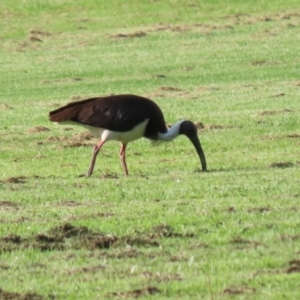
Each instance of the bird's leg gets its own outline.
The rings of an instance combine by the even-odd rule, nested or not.
[[[93,152],[92,158],[89,169],[86,175],[86,177],[90,177],[88,176],[92,175],[94,167],[96,160],[96,158],[100,150],[100,149],[105,142],[105,140],[100,140],[100,142],[95,145]]]
[[[128,175],[128,171],[126,163],[125,152],[127,144],[124,144],[122,143],[120,151],[120,157],[123,169],[126,176]]]

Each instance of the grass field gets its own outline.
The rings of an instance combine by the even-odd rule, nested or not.
[[[300,5],[298,0],[274,1],[184,1],[138,1],[2,0],[0,4],[0,291],[0,299],[112,299],[116,298],[195,299],[298,299],[300,276],[300,74]],[[161,106],[169,125],[181,119],[193,120],[199,126],[199,136],[207,159],[208,173],[201,172],[199,160],[189,141],[184,137],[156,146],[143,139],[130,144],[127,151],[128,177],[124,177],[118,156],[119,146],[116,142],[107,143],[100,152],[93,175],[89,178],[81,177],[88,169],[93,145],[98,141],[90,138],[82,128],[74,126],[60,127],[48,121],[48,112],[73,100],[112,94],[131,93],[151,98]]]

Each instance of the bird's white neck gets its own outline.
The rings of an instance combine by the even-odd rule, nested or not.
[[[158,136],[159,140],[164,141],[171,141],[179,135],[180,127],[180,126],[183,121],[181,120],[172,125],[171,128],[169,128],[167,132],[163,133],[160,133],[159,131]]]

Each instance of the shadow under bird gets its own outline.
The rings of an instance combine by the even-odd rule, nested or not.
[[[162,111],[156,103],[149,99],[134,95],[112,95],[112,96],[92,98],[76,102],[72,102],[49,113],[49,117],[50,121],[60,124],[77,124],[89,129],[92,134],[101,140],[94,147],[91,163],[86,176],[90,176],[93,172],[97,156],[102,146],[109,140],[121,141],[120,158],[125,175],[128,175],[128,171],[125,156],[126,147],[128,143],[138,139],[144,137],[153,141],[170,141],[182,134],[188,137],[194,146],[200,159],[203,171],[207,171],[206,161],[204,153],[197,135],[197,130],[193,122],[187,120],[179,121],[169,128],[167,128]]]

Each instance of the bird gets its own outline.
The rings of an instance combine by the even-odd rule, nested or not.
[[[119,154],[125,176],[128,176],[128,171],[125,154],[128,143],[143,137],[155,142],[162,141],[171,141],[180,135],[184,135],[192,142],[199,157],[203,171],[207,171],[206,160],[200,141],[197,134],[197,129],[194,123],[188,120],[181,120],[175,123],[169,128],[167,127],[164,116],[161,109],[153,100],[140,96],[128,94],[120,94],[101,97],[96,97],[69,103],[49,113],[49,120],[62,125],[69,124],[82,126],[90,131],[96,137],[100,139],[98,143],[94,146],[92,157],[86,177],[92,176],[97,156],[102,146],[107,142],[111,140],[115,140],[121,142],[121,146]]]

